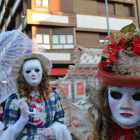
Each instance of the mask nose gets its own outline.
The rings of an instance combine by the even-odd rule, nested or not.
[[[35,73],[33,70],[32,75],[32,77],[37,75]]]
[[[122,103],[120,108],[123,109],[128,109],[133,110],[133,106],[131,102],[128,100],[124,100]]]

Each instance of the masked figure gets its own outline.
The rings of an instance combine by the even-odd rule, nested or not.
[[[12,68],[12,76],[14,80],[17,84],[17,92],[19,97],[21,98],[19,108],[16,104],[17,101],[18,103],[18,98],[16,94],[12,94],[7,100],[5,106],[4,114],[4,118],[5,130],[10,126],[12,126],[13,130],[14,140],[43,140],[52,139],[71,140],[71,138],[70,134],[66,128],[64,124],[64,113],[60,99],[60,98],[55,91],[50,92],[49,89],[50,85],[48,76],[50,71],[52,67],[52,64],[50,60],[46,57],[40,54],[34,53],[30,53],[28,54],[22,55],[21,57],[16,60]],[[34,111],[35,108],[36,112],[35,114],[29,115],[29,113]]]
[[[93,126],[93,130],[89,130],[89,136],[88,140],[136,140],[140,139],[140,52],[140,35],[139,29],[136,28],[134,24],[130,24],[122,29],[120,32],[115,32],[107,38],[111,42],[103,52],[102,58],[98,65],[98,76],[99,84],[99,89],[94,95],[90,97],[93,105],[89,110],[90,115]]]

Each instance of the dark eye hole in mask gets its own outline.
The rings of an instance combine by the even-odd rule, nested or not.
[[[140,101],[140,92],[138,92],[133,95],[132,96],[133,100],[138,101]]]
[[[28,74],[32,71],[29,70],[27,70],[26,73]]]
[[[123,96],[121,92],[113,90],[112,89],[110,94],[113,99],[120,100],[122,97]]]
[[[37,72],[41,71],[39,69],[35,69],[35,72],[39,73]]]

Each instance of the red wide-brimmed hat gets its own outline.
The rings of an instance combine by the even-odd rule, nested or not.
[[[139,88],[140,86],[140,30],[137,28],[136,28],[134,24],[131,24],[125,27],[120,31],[115,32],[111,35],[107,37],[107,38],[110,43],[110,44],[107,45],[107,49],[103,50],[103,55],[101,60],[102,61],[98,63],[98,77],[99,83],[103,84],[104,85],[118,86],[121,87],[134,87]]]
[[[139,76],[123,75],[116,74],[110,73],[105,71],[103,65],[104,67],[104,62],[99,62],[98,65],[98,77],[99,83],[103,84],[104,85],[109,85],[121,87],[134,87],[139,88],[140,86],[140,78]]]

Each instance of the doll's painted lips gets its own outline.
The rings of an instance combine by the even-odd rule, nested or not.
[[[36,80],[36,78],[32,78],[32,80]]]
[[[133,115],[129,113],[120,113],[121,116],[126,117],[132,117]]]

